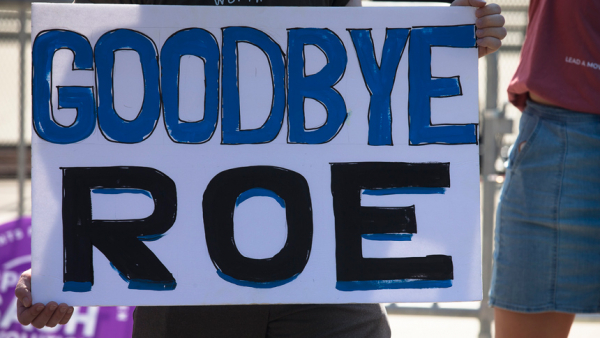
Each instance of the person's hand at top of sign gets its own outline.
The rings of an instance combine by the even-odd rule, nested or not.
[[[476,23],[477,28],[476,33],[479,57],[482,57],[498,50],[501,46],[501,41],[508,34],[504,26],[505,20],[501,14],[501,9],[499,5],[495,4],[486,4],[486,1],[482,0],[456,0],[450,5],[455,6],[472,6],[478,8],[475,13],[477,18]]]
[[[31,285],[31,271],[30,269],[22,273],[15,290],[15,295],[17,298],[17,317],[19,322],[23,325],[27,325],[31,324],[35,327],[39,329],[46,326],[50,327],[54,327],[59,324],[66,324],[70,319],[74,309],[63,303],[59,305],[55,302],[50,302],[46,305],[40,303],[32,304]]]

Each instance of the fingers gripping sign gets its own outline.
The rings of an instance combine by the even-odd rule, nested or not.
[[[17,284],[15,291],[15,295],[17,298],[17,317],[19,322],[23,325],[31,325],[39,329],[46,327],[54,327],[59,324],[63,325],[68,322],[72,315],[74,308],[62,303],[60,305],[55,302],[50,302],[45,305],[41,303],[32,304],[31,287],[31,269],[23,272]]]
[[[508,33],[504,27],[505,20],[501,13],[501,9],[499,5],[495,4],[486,4],[486,2],[482,0],[455,0],[452,4],[452,6],[470,6],[478,8],[475,13],[477,18],[476,23],[477,30],[476,31],[479,58],[497,51],[501,46],[501,40],[505,38]]]

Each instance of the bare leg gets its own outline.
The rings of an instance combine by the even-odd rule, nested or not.
[[[550,312],[530,314],[514,312],[498,308],[495,308],[495,338],[528,338],[533,337],[556,338],[567,338],[575,316],[574,314],[554,312]]]

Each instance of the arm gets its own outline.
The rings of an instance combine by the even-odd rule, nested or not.
[[[477,19],[476,24],[477,29],[476,32],[479,57],[482,57],[498,50],[501,45],[501,41],[507,34],[507,30],[503,27],[505,22],[504,18],[501,14],[501,8],[496,4],[489,4],[488,6],[484,0],[456,0],[450,5],[455,6],[471,6],[479,8],[475,11]]]
[[[54,327],[58,324],[66,324],[70,319],[74,309],[63,303],[59,305],[55,302],[50,302],[46,305],[39,303],[32,305],[31,288],[31,269],[23,272],[17,284],[15,291],[15,295],[17,298],[17,317],[19,322],[23,325],[27,325],[31,324],[35,327],[39,329],[45,326]]]

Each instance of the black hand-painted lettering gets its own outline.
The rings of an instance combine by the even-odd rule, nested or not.
[[[141,240],[155,240],[171,228],[175,221],[177,208],[177,197],[175,183],[163,173],[153,168],[141,167],[71,167],[63,168],[63,229],[64,251],[64,284],[63,291],[89,292],[94,281],[92,258],[92,245],[101,251],[119,272],[122,278],[129,282],[129,289],[164,290],[172,290],[177,286],[173,276],[150,249]],[[151,215],[143,219],[119,220],[92,220],[91,189],[135,189],[147,191],[153,199],[155,208]]]
[[[254,166],[230,169],[220,173],[211,180],[204,194],[202,203],[207,246],[211,258],[221,277],[235,284],[261,288],[273,287],[286,283],[302,272],[308,261],[312,244],[313,222],[309,187],[304,177],[297,173],[283,168],[268,166]],[[286,242],[280,252],[269,259],[254,259],[243,256],[237,248],[234,239],[234,230],[233,217],[238,197],[246,191],[257,188],[271,191],[284,201],[288,231]]]
[[[397,208],[361,207],[361,194],[363,190],[372,190],[406,188],[412,189],[425,188],[444,188],[450,186],[449,163],[402,163],[380,162],[364,162],[362,163],[331,163],[332,180],[331,187],[333,196],[336,236],[336,259],[338,284],[341,282],[382,281],[384,285],[352,289],[397,288],[408,286],[389,286],[395,281],[431,280],[436,281],[453,279],[452,257],[443,255],[434,255],[423,257],[391,258],[362,258],[362,234],[399,233],[416,233],[416,220],[414,206]]]

